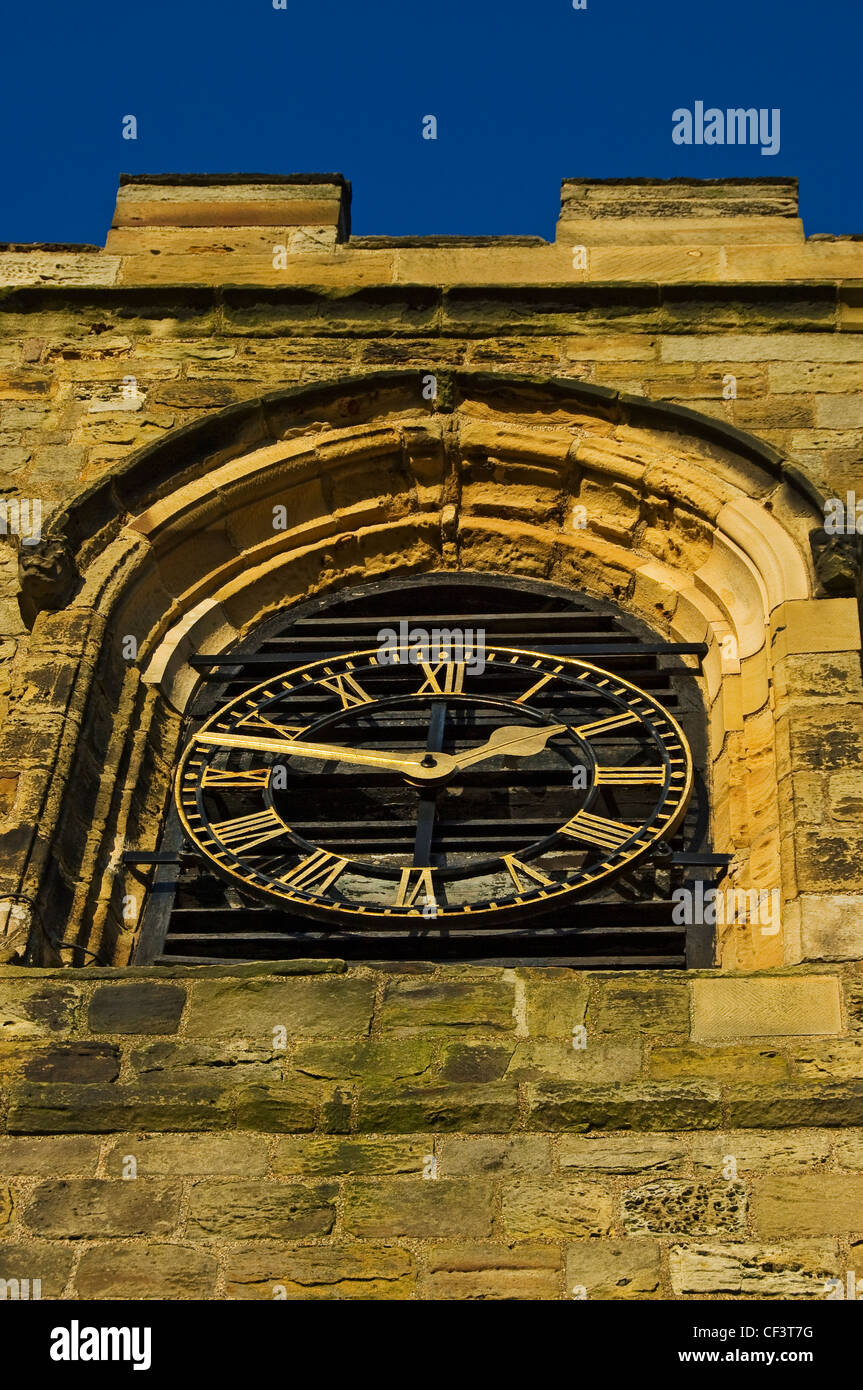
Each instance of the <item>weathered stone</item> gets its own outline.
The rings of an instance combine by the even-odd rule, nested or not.
[[[12,1190],[6,1187],[0,1187],[0,1230],[11,1222],[15,1208],[15,1204],[13,1196]]]
[[[418,1037],[389,1042],[365,1041],[353,1043],[328,1042],[307,1044],[298,1048],[293,1058],[293,1066],[299,1071],[312,1077],[336,1080],[358,1078],[382,1078],[396,1080],[421,1076],[430,1070],[434,1054],[434,1045],[426,1039]]]
[[[769,1088],[762,1086],[730,1087],[726,1094],[725,1109],[726,1121],[729,1126],[743,1128],[826,1127],[863,1125],[863,1082],[849,1081],[844,1083],[812,1085],[814,1084]]]
[[[514,1044],[507,1046],[479,1043],[473,1044],[454,1043],[443,1049],[440,1070],[441,1079],[448,1082],[488,1082],[500,1080],[506,1072],[514,1053]]]
[[[197,1134],[193,1133],[150,1136],[125,1135],[113,1142],[105,1158],[105,1174],[111,1178],[125,1177],[128,1158],[135,1158],[137,1177],[264,1176],[267,1169],[267,1145],[265,1139],[245,1134]]]
[[[528,1112],[527,1127],[532,1130],[565,1129],[580,1131],[634,1129],[655,1130],[710,1129],[720,1127],[722,1116],[719,1088],[715,1087],[662,1083],[644,1086],[632,1085],[584,1087],[562,1081],[527,1085]]]
[[[38,1038],[71,1028],[74,1012],[80,1001],[80,991],[67,984],[60,985],[46,982],[14,981],[4,980],[0,986],[0,1036],[2,1040]]]
[[[143,1179],[132,1181],[113,1181],[70,1179],[41,1183],[34,1191],[23,1213],[26,1226],[38,1234],[76,1239],[87,1237],[153,1235],[168,1235],[175,1227],[179,1218],[180,1186],[154,1182]]]
[[[234,1080],[239,1083],[275,1081],[281,1077],[285,1054],[276,1052],[264,1045],[259,1046],[240,1041],[211,1044],[178,1042],[155,1042],[133,1050],[130,1059],[133,1070],[141,1076],[153,1078],[158,1076],[172,1084],[213,1080],[227,1081]]]
[[[863,956],[863,898],[859,895],[832,893],[819,895],[800,894],[795,905],[800,915],[801,952],[806,961],[831,961],[860,960]],[[823,820],[823,811],[814,819]]]
[[[746,1229],[746,1194],[742,1184],[730,1182],[715,1185],[689,1180],[664,1180],[650,1183],[624,1193],[622,1205],[623,1221],[626,1231],[631,1234],[673,1233],[708,1234]]]
[[[587,1046],[583,1048],[574,1048],[571,1040],[559,1042],[520,1042],[506,1071],[507,1079],[519,1081],[564,1080],[594,1084],[601,1082],[619,1083],[635,1080],[641,1071],[641,1048],[638,1042],[628,1043],[590,1040],[589,1034]]]
[[[837,1235],[860,1230],[863,1207],[863,1176],[846,1173],[842,1174],[820,1173],[821,1174],[765,1178],[755,1189],[752,1204],[755,1226],[759,1234],[767,1238],[784,1236]]]
[[[863,1130],[851,1130],[846,1132],[837,1134],[833,1139],[833,1152],[836,1164],[839,1168],[858,1169],[863,1169]]]
[[[120,1056],[118,1049],[108,1044],[75,1042],[64,1044],[57,1044],[51,1048],[35,1052],[22,1072],[28,1081],[39,1083],[89,1084],[114,1081],[119,1074]]]
[[[863,1080],[863,1038],[845,1041],[825,1042],[813,1041],[809,1046],[795,1045],[790,1053],[794,1074],[808,1081],[820,1079],[829,1082],[847,1078]]]
[[[519,972],[519,980],[524,992],[524,1016],[526,1028],[531,1038],[558,1037],[571,1040],[574,1028],[583,1024],[588,992],[587,980],[584,975],[569,971],[553,979],[537,978],[539,972],[526,969]]]
[[[514,993],[513,985],[502,981],[440,982],[428,983],[422,980],[399,980],[388,986],[382,1010],[383,1028],[390,1030],[412,1030],[466,1026],[509,1030],[515,1027],[513,1015]]]
[[[493,1195],[491,1185],[477,1180],[424,1179],[414,1181],[390,1179],[372,1183],[349,1181],[345,1189],[344,1228],[353,1235],[371,1239],[395,1237],[438,1240],[455,1237],[484,1239],[491,1235],[493,1216]]]
[[[0,1173],[25,1176],[92,1175],[95,1171],[99,1156],[100,1143],[99,1139],[80,1137],[49,1137],[41,1136],[35,1138],[0,1136]]]
[[[60,1299],[68,1282],[75,1255],[75,1248],[51,1242],[37,1242],[29,1241],[25,1244],[6,1239],[0,1241],[0,1279],[7,1281],[6,1299]]]
[[[328,1235],[335,1221],[335,1199],[339,1189],[334,1185],[303,1187],[293,1184],[254,1182],[223,1182],[192,1187],[186,1229],[187,1237],[194,1240],[226,1239],[241,1240],[253,1238],[292,1239]]]
[[[669,1259],[672,1287],[676,1296],[726,1294],[759,1298],[797,1298],[814,1299],[823,1298],[830,1286],[827,1282],[838,1274],[838,1255],[835,1245],[826,1242],[794,1241],[784,1245],[762,1245],[740,1242],[731,1244],[703,1243],[687,1246],[675,1245],[670,1249]]]
[[[204,981],[191,988],[185,1031],[187,1037],[226,1037],[254,1042],[272,1043],[274,1029],[285,1027],[289,1036],[347,1036],[368,1033],[374,1001],[374,985],[370,981],[348,977],[318,979],[251,979],[232,981]]]
[[[660,1081],[685,1080],[773,1082],[785,1080],[790,1076],[788,1057],[776,1049],[756,1046],[709,1046],[681,1045],[655,1047],[651,1050],[648,1067],[649,1074]]]
[[[514,1127],[518,1112],[518,1094],[515,1086],[498,1083],[472,1085],[421,1086],[398,1089],[392,1087],[381,1089],[364,1088],[360,1093],[358,1113],[358,1128],[362,1130],[401,1133],[426,1130],[504,1133]]]
[[[439,1172],[445,1177],[520,1172],[536,1174],[551,1171],[551,1147],[549,1138],[516,1135],[498,1138],[482,1137],[444,1137],[436,1142],[435,1151],[439,1156]]]
[[[229,1252],[225,1258],[226,1293],[232,1299],[264,1299],[285,1298],[289,1300],[350,1299],[386,1300],[410,1298],[414,1283],[414,1262],[410,1252],[397,1247],[381,1247],[358,1242],[350,1245],[281,1247],[265,1243]]]
[[[762,1170],[785,1171],[822,1166],[827,1162],[830,1150],[829,1132],[811,1130],[794,1133],[784,1131],[759,1133],[754,1131],[741,1130],[691,1136],[692,1156],[694,1167],[725,1176]],[[728,1161],[733,1159],[733,1169]]]
[[[582,1296],[581,1289],[585,1290],[587,1298],[595,1300],[630,1299],[640,1300],[658,1295],[660,1286],[660,1249],[657,1242],[649,1239],[629,1239],[619,1242],[602,1239],[579,1242],[568,1247],[566,1258],[566,1280],[568,1297]]]
[[[548,1300],[560,1297],[560,1253],[551,1246],[519,1243],[510,1245],[452,1246],[433,1246],[428,1259],[428,1272],[422,1283],[421,1296],[427,1299],[442,1300]]]
[[[237,1126],[242,1129],[281,1133],[312,1130],[315,1126],[323,1098],[321,1088],[307,1077],[289,1077],[281,1082],[241,1087],[237,1092],[236,1103]]]
[[[230,1093],[216,1083],[174,1086],[159,1084],[151,1086],[89,1085],[85,1088],[56,1084],[25,1084],[12,1089],[6,1130],[14,1134],[106,1133],[134,1128],[153,1131],[187,1131],[226,1128],[232,1123]]]
[[[629,1173],[674,1168],[685,1162],[686,1152],[681,1140],[646,1134],[614,1136],[610,1135],[585,1136],[562,1135],[559,1144],[559,1161],[562,1169],[597,1170],[610,1173]]]
[[[433,1140],[416,1137],[400,1139],[360,1136],[334,1138],[314,1136],[305,1138],[283,1138],[278,1141],[273,1159],[273,1171],[278,1175],[322,1175],[421,1174],[427,1157],[432,1152]]]
[[[614,979],[594,985],[587,1011],[586,1020],[589,1041],[591,1034],[624,1030],[629,1033],[643,1033],[668,1034],[689,1032],[689,985],[648,977],[623,980]]]
[[[98,987],[91,1001],[88,1013],[88,1026],[92,1032],[119,1034],[169,1034],[177,1031],[185,1003],[186,991],[177,985],[161,985],[142,981],[127,985],[106,985]]]
[[[508,1235],[525,1238],[594,1237],[610,1234],[614,1220],[612,1195],[603,1187],[566,1177],[558,1179],[544,1179],[533,1182],[521,1181],[504,1189],[502,1200],[502,1217]]]
[[[84,1253],[75,1276],[75,1289],[78,1298],[90,1300],[172,1300],[207,1299],[213,1297],[218,1273],[218,1262],[203,1251],[180,1245],[150,1242],[146,1247],[116,1245],[91,1247]]]

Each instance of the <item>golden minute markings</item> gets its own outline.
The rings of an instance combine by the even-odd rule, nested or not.
[[[618,714],[577,726],[572,726],[575,733],[581,737],[589,737],[627,726],[634,723],[640,723],[640,718],[629,710]]]
[[[580,810],[573,818],[560,828],[560,833],[606,850],[619,850],[636,832],[636,828],[604,817],[594,815]]]
[[[466,663],[462,662],[442,662],[435,666],[425,663],[421,663],[426,678],[415,694],[431,694],[438,695],[459,693],[463,691]],[[444,671],[443,684],[441,686],[440,673]]]
[[[349,861],[345,858],[333,855],[321,849],[301,861],[285,874],[280,876],[279,881],[289,887],[307,892],[322,893],[341,875]]]
[[[223,844],[238,854],[246,853],[255,846],[286,832],[287,828],[275,811],[269,809],[264,811],[211,824],[210,830]]]

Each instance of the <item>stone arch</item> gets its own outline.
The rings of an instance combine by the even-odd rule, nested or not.
[[[32,639],[17,680],[33,699],[16,717],[25,754],[5,837],[19,863],[5,886],[31,936],[31,960],[62,957],[65,918],[83,924],[75,942],[103,961],[125,962],[131,947],[139,885],[119,863],[123,847],[154,848],[168,789],[182,714],[197,679],[186,658],[193,649],[228,650],[279,606],[364,579],[448,568],[536,576],[610,599],[670,639],[708,643],[700,684],[708,713],[715,845],[734,854],[734,884],[782,890],[782,930],[737,927],[723,932],[723,965],[744,967],[789,964],[807,955],[800,874],[802,785],[792,764],[792,743],[808,696],[797,656],[830,655],[850,682],[859,639],[852,600],[819,598],[808,536],[823,520],[817,493],[769,446],[698,413],[582,384],[464,372],[392,372],[279,393],[229,408],[140,451],[55,518],[46,536],[46,554],[59,552],[62,581],[31,590]],[[284,527],[273,527],[275,507],[284,507]],[[137,657],[123,656],[131,637]]]

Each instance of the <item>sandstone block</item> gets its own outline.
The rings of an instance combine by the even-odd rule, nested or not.
[[[326,1137],[310,1136],[301,1138],[285,1137],[278,1141],[273,1162],[273,1171],[278,1175],[319,1175],[323,1176],[397,1174],[421,1175],[426,1157],[432,1151],[433,1139],[418,1137],[392,1138],[384,1136]]]
[[[669,1034],[689,1031],[689,985],[684,983],[668,982],[649,978],[622,981],[614,979],[595,983],[585,1019],[589,1037],[592,1032],[625,1031],[629,1033]]]
[[[368,1033],[374,1000],[374,984],[369,981],[345,976],[328,978],[255,979],[199,982],[191,987],[186,1027],[187,1038],[222,1037],[271,1042],[274,1028],[285,1026],[289,1036],[347,1036]]]
[[[350,1245],[306,1246],[286,1247],[265,1243],[230,1251],[225,1257],[225,1276],[228,1296],[233,1299],[272,1299],[277,1296],[293,1300],[332,1300],[353,1299],[384,1300],[409,1298],[414,1284],[414,1261],[410,1251],[397,1247],[377,1246],[358,1242]]]
[[[686,1161],[686,1150],[681,1140],[653,1135],[627,1135],[563,1135],[560,1140],[559,1151],[560,1166],[564,1169],[597,1170],[609,1173],[621,1174],[674,1168]]]
[[[516,1086],[499,1083],[419,1086],[398,1089],[393,1086],[379,1089],[364,1088],[359,1095],[358,1129],[400,1133],[428,1130],[440,1131],[453,1130],[499,1133],[510,1130],[517,1120],[518,1098]]]
[[[36,982],[3,980],[0,984],[0,1035],[4,1040],[42,1038],[71,1028],[75,1010],[80,1002],[80,991],[70,985],[42,981]]]
[[[693,980],[693,1038],[699,1041],[716,1041],[755,1037],[839,1033],[841,1027],[838,978],[826,975],[735,978],[703,978]]]
[[[863,1210],[863,1175],[821,1173],[816,1175],[800,1175],[766,1178],[755,1188],[752,1204],[755,1226],[760,1235],[766,1238],[814,1235],[837,1235],[860,1230]]]
[[[147,1135],[124,1135],[111,1144],[105,1159],[105,1171],[110,1178],[123,1178],[127,1157],[135,1157],[138,1177],[263,1176],[267,1168],[266,1139],[244,1134],[192,1134]]]
[[[428,1272],[422,1284],[422,1296],[427,1299],[444,1300],[550,1300],[560,1297],[560,1253],[552,1247],[519,1243],[510,1245],[432,1246],[428,1261]]]
[[[24,1222],[36,1234],[77,1239],[84,1237],[166,1235],[173,1231],[179,1219],[180,1186],[146,1180],[108,1181],[89,1179],[69,1179],[42,1183],[36,1187],[24,1212]]]
[[[217,1261],[206,1252],[185,1246],[152,1242],[144,1246],[111,1245],[92,1247],[84,1253],[75,1277],[75,1290],[78,1298],[89,1300],[200,1300],[213,1298],[218,1271]]]
[[[344,1228],[353,1235],[372,1239],[396,1237],[438,1240],[455,1237],[484,1239],[491,1235],[493,1216],[492,1189],[490,1184],[478,1180],[444,1179],[420,1180],[390,1179],[372,1183],[352,1181],[345,1186]]]
[[[517,1135],[502,1137],[445,1137],[435,1142],[435,1150],[439,1157],[439,1170],[443,1176],[491,1175],[518,1172],[543,1173],[551,1170],[551,1146],[548,1138]]]
[[[724,1244],[712,1242],[672,1246],[670,1253],[670,1271],[673,1290],[677,1296],[729,1294],[740,1297],[817,1299],[825,1296],[828,1280],[838,1273],[838,1255],[835,1245],[828,1242],[793,1241],[783,1245],[768,1245],[744,1242]]]
[[[578,1242],[568,1247],[566,1258],[566,1282],[568,1294],[581,1287],[586,1290],[588,1299],[602,1300],[623,1299],[642,1299],[657,1295],[660,1287],[660,1248],[658,1242],[648,1239],[633,1238],[620,1241],[603,1239]]]
[[[745,1230],[746,1221],[746,1193],[742,1184],[731,1182],[712,1184],[689,1180],[664,1180],[646,1184],[624,1194],[622,1207],[624,1228],[631,1234],[652,1233],[660,1234],[671,1233],[712,1234],[717,1232]]]
[[[116,1034],[169,1034],[177,1031],[185,1002],[187,992],[177,985],[163,985],[142,981],[133,984],[100,986],[95,992],[88,1011],[88,1026],[92,1032]]]
[[[501,1208],[504,1227],[509,1235],[522,1238],[596,1237],[610,1234],[614,1223],[614,1204],[610,1191],[599,1185],[567,1177],[513,1183],[504,1189]]]
[[[193,1186],[190,1196],[186,1232],[190,1240],[228,1239],[233,1240],[264,1239],[298,1239],[328,1235],[335,1221],[335,1200],[338,1189],[333,1184],[308,1187],[289,1184],[246,1181],[212,1183]]]
[[[428,983],[409,979],[397,981],[388,987],[382,1010],[383,1027],[388,1030],[411,1030],[465,1026],[505,1030],[514,1028],[513,1008],[514,992],[512,984],[498,981]]]
[[[75,1247],[49,1242],[34,1242],[20,1243],[5,1238],[0,1244],[0,1278],[7,1281],[7,1299],[34,1299],[37,1295],[43,1299],[60,1299],[68,1282],[75,1254]]]
[[[664,1130],[718,1128],[722,1117],[719,1088],[715,1086],[699,1086],[676,1083],[657,1083],[653,1085],[583,1086],[562,1082],[527,1084],[528,1112],[527,1127],[532,1130],[565,1129],[580,1131],[599,1129],[615,1130],[626,1129]]]

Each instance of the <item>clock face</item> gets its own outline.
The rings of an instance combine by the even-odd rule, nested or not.
[[[684,814],[692,784],[692,758],[678,723],[645,691],[586,661],[497,646],[486,648],[483,661],[413,661],[407,651],[362,651],[282,672],[223,706],[186,745],[177,774],[176,799],[186,836],[219,875],[270,905],[323,920],[333,927],[487,927],[522,921],[593,892],[643,858],[674,830]],[[509,809],[506,833],[483,834],[483,813],[497,817],[503,800]]]

